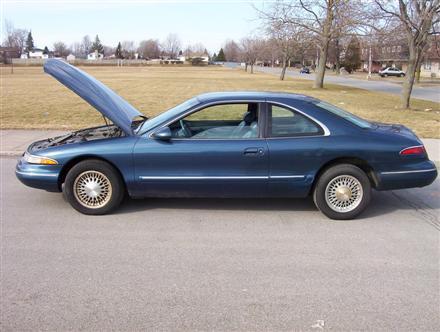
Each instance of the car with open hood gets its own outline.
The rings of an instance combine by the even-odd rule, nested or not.
[[[104,214],[113,211],[126,195],[136,198],[153,197],[312,197],[318,209],[331,219],[350,219],[362,212],[369,203],[372,190],[385,190],[427,186],[437,177],[436,167],[429,159],[422,143],[412,131],[404,126],[369,122],[328,103],[308,96],[286,93],[264,92],[223,92],[203,94],[188,100],[153,118],[149,119],[113,91],[85,72],[60,60],[50,59],[45,62],[44,71],[76,93],[103,115],[106,125],[85,129],[32,143],[17,163],[16,175],[20,181],[31,187],[64,193],[71,205],[84,214]]]

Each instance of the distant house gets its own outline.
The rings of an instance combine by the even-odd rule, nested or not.
[[[72,62],[75,61],[76,57],[74,56],[76,55],[70,54],[66,57],[66,59],[68,62]]]
[[[0,47],[0,63],[6,64],[11,62],[11,59],[16,58],[20,58],[20,54],[21,52],[19,48],[11,47]]]
[[[407,72],[409,53],[409,48],[406,39],[397,39],[393,38],[392,41],[386,40],[380,41],[371,47],[372,59],[372,72],[375,72],[386,67],[395,67]],[[440,63],[439,40],[436,39],[436,36],[432,36],[429,40],[427,49],[423,52],[422,64],[420,73],[422,77],[440,77]],[[368,69],[369,53],[369,48],[364,46],[361,51],[362,70],[367,71]]]
[[[432,40],[425,52],[423,57],[421,66],[420,71],[422,77],[429,77],[433,78],[436,77],[440,77],[440,40]]]
[[[192,58],[200,58],[202,62],[207,63],[209,62],[209,54],[206,52],[204,52],[200,54],[194,54],[193,53]]]
[[[87,60],[100,60],[104,58],[104,54],[98,53],[98,51],[94,51],[96,52],[89,53],[87,56]]]
[[[49,54],[44,54],[44,50],[42,49],[37,48],[33,48],[32,50],[28,52],[28,58],[31,59],[45,59],[49,58]]]

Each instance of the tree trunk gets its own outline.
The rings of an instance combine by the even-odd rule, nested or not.
[[[409,58],[407,71],[406,75],[406,79],[403,84],[401,100],[402,100],[402,107],[406,109],[410,109],[410,99],[414,83],[415,78],[415,74],[417,66],[417,60],[418,56],[416,48],[413,41],[409,43]]]
[[[287,62],[285,58],[283,58],[282,67],[282,69],[280,75],[280,80],[284,80],[287,66]]]
[[[254,64],[252,63],[249,65],[251,66],[250,73],[253,74],[254,72]]]
[[[416,70],[415,83],[418,84],[420,83],[421,70],[422,62],[420,58],[419,61],[417,63]]]
[[[336,75],[340,75],[340,66],[341,68],[340,59],[340,55],[339,42],[339,38],[337,38],[335,42],[335,71]]]
[[[320,56],[318,64],[317,73],[316,71],[313,87],[319,89],[323,88],[325,72],[327,59],[328,50],[329,42],[329,38],[325,38],[325,39],[322,45],[319,52]]]
[[[245,69],[246,73],[248,69],[248,64],[249,63],[245,62]]]

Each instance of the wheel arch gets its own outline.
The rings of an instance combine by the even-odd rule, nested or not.
[[[365,160],[361,158],[357,157],[352,157],[346,156],[348,157],[341,157],[330,160],[321,166],[314,178],[309,194],[312,194],[315,188],[317,182],[321,175],[328,169],[334,166],[342,164],[350,164],[359,167],[363,171],[364,171],[370,181],[371,186],[375,189],[378,185],[378,180],[375,172],[373,167]]]
[[[72,158],[61,168],[60,174],[58,178],[58,186],[60,191],[62,191],[62,185],[64,182],[69,171],[76,165],[80,162],[87,160],[96,160],[108,163],[110,165],[116,170],[124,184],[124,191],[128,190],[127,189],[127,185],[123,176],[119,168],[113,163],[107,159],[100,156],[92,155],[83,155]]]

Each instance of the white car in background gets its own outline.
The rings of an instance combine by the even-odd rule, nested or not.
[[[379,75],[382,77],[392,76],[403,77],[405,76],[405,72],[403,72],[403,71],[393,67],[388,67],[384,69],[380,71],[379,70]]]

